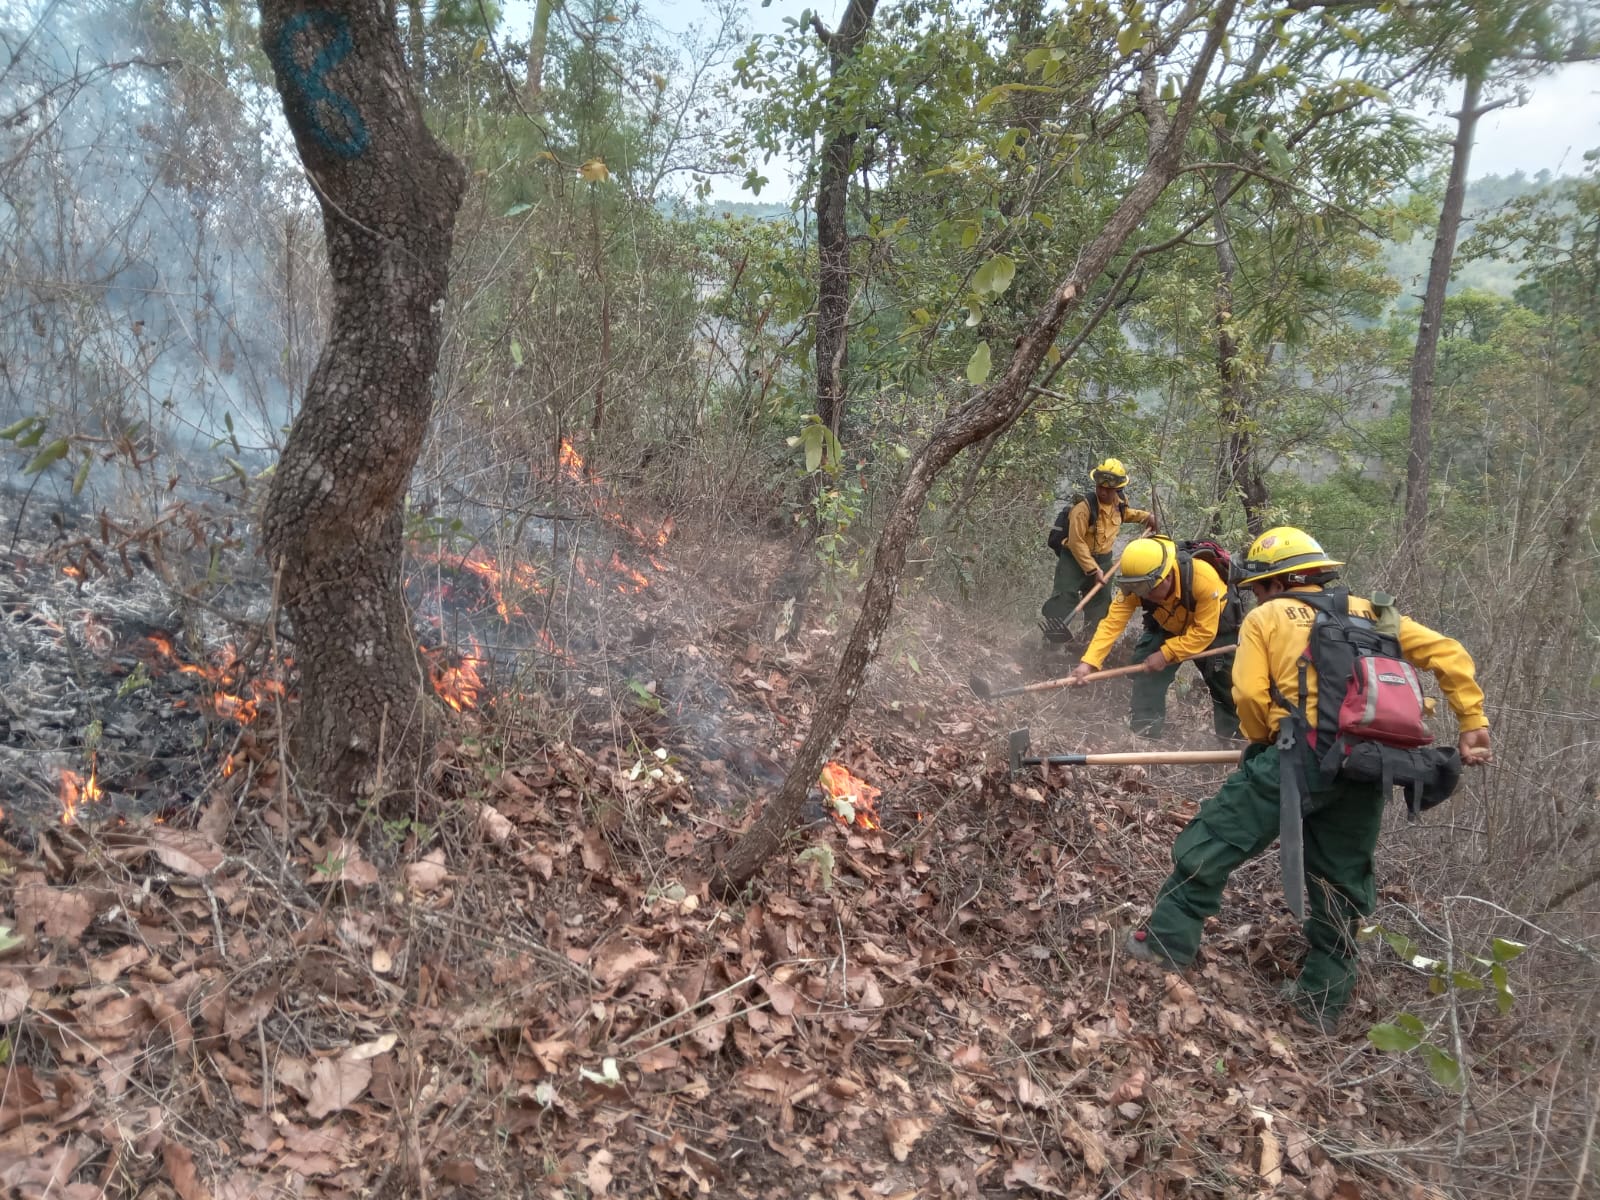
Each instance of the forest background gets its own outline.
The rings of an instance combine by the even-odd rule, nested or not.
[[[1591,154],[1568,175],[1478,179],[1465,189],[1460,245],[1449,247],[1420,458],[1415,406],[1421,296],[1449,200],[1450,142],[1413,113],[1452,95],[1471,113],[1503,102],[1536,73],[1594,54],[1590,12],[1504,0],[1410,6],[1292,3],[1281,8],[1080,3],[1067,18],[1037,3],[851,2],[833,30],[808,14],[753,42],[731,3],[682,36],[611,0],[541,1],[528,28],[486,3],[412,1],[396,14],[410,82],[435,137],[466,166],[427,428],[403,501],[407,538],[448,548],[486,543],[509,571],[573,451],[633,509],[693,530],[701,545],[763,546],[764,631],[850,627],[908,490],[925,487],[886,594],[943,603],[1022,640],[1048,585],[1042,531],[1096,459],[1117,453],[1169,531],[1243,545],[1269,524],[1302,524],[1350,566],[1352,586],[1396,591],[1411,614],[1465,642],[1484,682],[1500,766],[1473,777],[1446,827],[1397,866],[1422,891],[1472,899],[1483,925],[1458,936],[1482,948],[1520,922],[1588,947],[1594,934],[1600,666],[1596,438],[1600,409],[1600,166]],[[4,463],[12,493],[158,526],[176,495],[199,510],[252,513],[268,489],[336,310],[317,199],[293,153],[255,9],[237,4],[59,0],[4,9],[0,179]],[[709,203],[712,178],[760,182],[775,157],[798,165],[792,205]],[[924,471],[925,447],[1007,385],[1019,373],[1014,408]],[[1168,177],[1086,280],[1072,274],[1161,159]],[[1593,1025],[1593,1004],[1554,985],[1529,1000],[1579,1029]],[[1576,1080],[1594,1137],[1593,1037]],[[886,668],[922,670],[891,637],[880,650]]]

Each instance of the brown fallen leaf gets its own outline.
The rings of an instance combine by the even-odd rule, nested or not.
[[[210,1190],[200,1181],[193,1154],[188,1148],[170,1140],[164,1140],[162,1144],[163,1163],[167,1177],[180,1200],[211,1200]]]
[[[1062,1135],[1078,1147],[1087,1168],[1096,1175],[1104,1173],[1110,1164],[1104,1141],[1101,1135],[1089,1129],[1068,1114],[1063,1116]]]
[[[31,990],[25,978],[15,970],[0,970],[0,1024],[9,1023],[19,1018],[26,1011]]]
[[[150,832],[150,846],[159,861],[176,872],[196,878],[205,878],[220,866],[225,857],[224,851],[198,832],[175,829],[169,826],[158,826]]]
[[[1276,1186],[1282,1182],[1281,1149],[1278,1138],[1269,1127],[1263,1127],[1259,1132],[1260,1148],[1258,1173],[1269,1185]]]
[[[485,838],[495,844],[504,844],[510,838],[514,831],[513,823],[497,809],[492,806],[485,804],[480,807],[478,814],[478,828]]]
[[[585,1172],[585,1181],[592,1196],[604,1198],[614,1177],[609,1167],[614,1158],[609,1151],[602,1149],[597,1151],[588,1161]]]
[[[313,1064],[306,1103],[307,1114],[314,1119],[319,1119],[346,1108],[364,1093],[372,1078],[372,1068],[369,1061],[345,1057],[337,1059],[319,1059]]]
[[[891,1153],[897,1162],[905,1163],[918,1139],[930,1128],[930,1123],[919,1118],[898,1116],[890,1116],[885,1121],[885,1137]]]
[[[443,850],[436,850],[431,852],[420,861],[408,864],[404,868],[405,879],[408,887],[415,892],[426,893],[436,890],[445,883],[450,876],[444,864]]]
[[[120,947],[103,956],[89,961],[88,968],[91,976],[98,983],[107,984],[113,982],[124,972],[146,961],[150,956],[150,951],[143,945],[129,944]]]
[[[656,962],[659,956],[653,951],[643,946],[622,941],[612,941],[601,947],[595,957],[592,972],[598,981],[608,986],[617,983],[639,969]]]

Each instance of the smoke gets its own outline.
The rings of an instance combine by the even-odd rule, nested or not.
[[[254,31],[198,7],[189,14],[99,0],[25,0],[0,6],[0,34],[13,56],[0,75],[0,290],[8,320],[0,323],[0,427],[30,414],[46,418],[49,438],[73,436],[84,452],[118,446],[162,455],[161,483],[175,473],[191,483],[216,474],[228,459],[250,473],[273,461],[311,362],[323,305],[319,227],[284,139],[275,94],[244,66],[243,43]],[[0,446],[13,475],[26,459]]]

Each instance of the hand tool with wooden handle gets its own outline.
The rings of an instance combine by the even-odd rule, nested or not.
[[[1070,685],[1075,677],[1070,676],[994,691],[982,677],[972,676],[969,680],[969,686],[979,698],[991,700],[1016,694],[1052,690]],[[1093,672],[1083,679],[1083,683],[1087,684],[1140,673],[1146,670],[1141,662],[1130,666]],[[1195,661],[1234,652],[1237,647],[1233,645],[1210,648],[1179,662]]]
[[[1060,619],[1041,617],[1039,624],[1047,639],[1058,645],[1070,645],[1074,639],[1070,626],[1071,620],[1084,610],[1089,601],[1105,586],[1107,581],[1097,581],[1083,596],[1066,618]],[[1059,632],[1052,638],[1052,628],[1058,628]]]
[[[1032,765],[1054,766],[1058,765],[1081,766],[1155,764],[1236,764],[1241,761],[1242,750],[1186,751],[1147,751],[1028,756],[1030,741],[1029,730],[1025,727],[1010,733],[1007,753],[1012,774]]]

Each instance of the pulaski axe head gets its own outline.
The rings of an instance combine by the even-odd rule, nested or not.
[[[1013,777],[1023,769],[1023,759],[1027,754],[1030,747],[1030,733],[1028,727],[1023,727],[1011,732],[1008,739],[1008,756],[1010,773]]]

